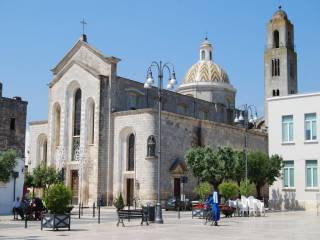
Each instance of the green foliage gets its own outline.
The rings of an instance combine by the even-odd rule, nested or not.
[[[222,182],[219,186],[219,193],[227,199],[234,198],[238,196],[239,190],[237,183],[233,181],[224,181],[226,182]]]
[[[113,204],[117,209],[118,210],[123,209],[125,205],[124,202],[123,197],[121,192],[118,197],[114,200]]]
[[[281,157],[277,155],[274,155],[269,158],[269,157],[266,153],[259,151],[250,151],[248,154],[248,179],[255,183],[258,197],[260,198],[261,197],[260,192],[260,188],[266,184],[272,184],[275,180],[276,178],[280,176],[282,167],[283,161]]]
[[[240,182],[240,186],[239,189],[240,195],[247,196],[256,196],[257,192],[256,191],[256,187],[254,183],[247,181],[247,185],[246,186],[246,181],[244,180]]]
[[[236,162],[235,161],[234,151],[229,147],[219,147],[218,149],[214,150],[208,147],[197,147],[195,148],[191,148],[186,154],[187,163],[194,175],[202,181],[207,181],[211,183],[216,187],[225,179],[234,179]]]
[[[50,213],[61,214],[63,214],[67,212],[68,206],[72,198],[72,194],[70,190],[64,185],[62,183],[58,183],[53,185],[48,188],[46,196],[44,198],[45,204]]]
[[[239,183],[243,180],[245,179],[246,166],[245,161],[245,152],[243,151],[236,151],[238,150],[234,151],[235,163],[235,171],[234,180],[238,182]]]
[[[207,196],[211,194],[213,189],[212,190],[212,185],[210,183],[206,182],[202,182],[195,188],[194,192],[199,196],[201,201],[204,201],[205,200]]]
[[[31,188],[35,187],[34,180],[34,176],[31,174],[27,172],[25,175],[24,182],[25,186],[28,187],[33,187]]]
[[[33,178],[34,186],[39,188],[43,188],[45,189],[49,187],[51,185],[57,183],[59,183],[59,175],[57,171],[52,167],[48,167],[43,165],[40,165],[33,170]]]
[[[11,149],[8,150],[0,152],[0,181],[4,182],[8,182],[10,179],[12,173],[17,163],[16,160],[17,154],[15,150]]]

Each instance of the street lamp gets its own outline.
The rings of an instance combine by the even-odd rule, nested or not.
[[[253,105],[249,105],[246,104],[242,105],[238,108],[240,112],[239,113],[239,118],[237,113],[236,111],[235,116],[234,123],[242,125],[245,129],[245,132],[244,137],[245,135],[244,144],[245,164],[245,180],[246,188],[247,190],[248,178],[248,172],[247,153],[247,132],[249,128],[255,127],[258,118],[257,113],[257,108]],[[249,115],[250,113],[250,117],[249,119]]]
[[[149,89],[154,85],[154,80],[152,74],[152,69],[155,68],[158,72],[158,98],[159,102],[158,107],[158,157],[157,182],[157,199],[155,217],[155,223],[163,223],[162,214],[161,204],[160,199],[160,187],[161,153],[161,119],[162,103],[162,99],[163,79],[163,75],[165,68],[168,72],[170,77],[168,81],[167,89],[171,90],[173,89],[175,84],[176,84],[176,78],[173,64],[169,63],[167,63],[163,64],[160,60],[159,62],[153,61],[149,67],[147,71],[147,76],[146,80],[144,84],[144,88]]]

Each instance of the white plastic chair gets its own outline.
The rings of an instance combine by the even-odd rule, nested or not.
[[[245,196],[241,196],[241,200],[242,201],[238,202],[238,205],[241,217],[242,216],[246,215],[244,214],[246,213],[248,214],[249,213],[248,210],[248,201],[246,197]]]
[[[252,216],[256,216],[257,212],[257,198],[256,200],[253,196],[249,196],[251,197],[248,197],[248,206],[249,216],[254,215]]]
[[[258,211],[260,216],[262,216],[262,213],[264,217],[265,215],[265,211],[264,202],[259,200],[257,200],[257,209]]]

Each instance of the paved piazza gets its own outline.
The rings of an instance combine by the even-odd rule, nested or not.
[[[84,215],[80,220],[73,216],[72,220],[71,231],[52,231],[48,230],[40,231],[40,222],[28,222],[28,228],[24,229],[24,222],[20,221],[13,221],[11,217],[5,216],[0,216],[0,239],[75,239],[79,240],[84,239],[128,239],[132,240],[137,239],[227,239],[292,239],[320,239],[320,216],[318,217],[313,212],[287,212],[267,213],[266,217],[242,217],[222,218],[218,227],[208,225],[204,225],[204,220],[200,219],[191,219],[191,212],[183,212],[179,221],[176,212],[163,212],[165,224],[161,225],[155,224],[151,224],[148,226],[139,226],[139,220],[133,220],[130,222],[125,222],[126,227],[116,227],[116,217],[114,209],[102,209],[101,225],[97,224],[97,218],[93,219],[87,208]]]

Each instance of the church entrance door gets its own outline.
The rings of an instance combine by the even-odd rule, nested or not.
[[[126,186],[127,184],[126,189],[127,191],[125,192],[127,193],[126,196],[126,201],[128,206],[133,206],[133,202],[134,190],[134,179],[130,178],[129,177],[126,181]]]
[[[72,204],[78,204],[78,200],[79,186],[79,181],[78,170],[71,170],[71,183],[72,199]]]
[[[180,186],[181,186],[180,182],[180,178],[174,178],[174,197],[180,198],[181,191]]]

